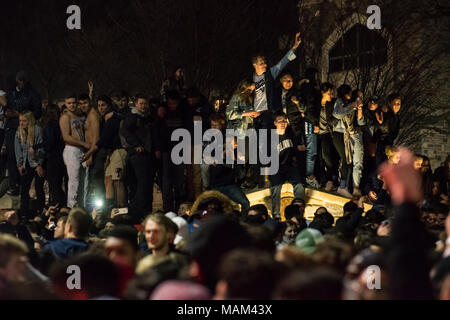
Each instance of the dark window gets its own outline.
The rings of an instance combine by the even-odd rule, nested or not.
[[[339,39],[329,53],[329,73],[337,72],[359,68],[368,68],[379,65],[385,64],[387,61],[387,52],[386,41],[378,32],[367,29],[367,27],[360,24],[357,24],[346,32],[343,37]]]

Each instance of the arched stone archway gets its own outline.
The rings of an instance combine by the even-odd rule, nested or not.
[[[348,31],[353,27],[358,24],[366,25],[367,16],[356,12],[344,21],[336,28],[332,32],[325,41],[322,46],[321,52],[319,72],[321,81],[324,82],[327,80],[329,72],[329,56],[330,52],[335,45],[344,35]],[[390,34],[386,29],[382,27],[380,31],[381,36],[386,40],[387,54],[387,65],[392,67],[393,61],[393,47],[392,38]]]

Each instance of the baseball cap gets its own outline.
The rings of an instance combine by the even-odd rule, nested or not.
[[[302,251],[308,254],[312,254],[315,250],[317,244],[324,242],[324,238],[321,233],[321,232],[315,229],[309,228],[307,228],[299,233],[296,238],[295,245]]]

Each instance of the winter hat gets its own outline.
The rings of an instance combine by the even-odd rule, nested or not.
[[[320,231],[313,229],[309,228],[302,231],[298,234],[296,238],[295,245],[302,251],[306,253],[311,254],[315,251],[317,244],[324,242],[324,239]]]
[[[186,239],[189,234],[188,225],[187,221],[181,217],[177,216],[178,217],[171,218],[174,223],[178,226],[178,232],[175,238],[174,243],[175,245],[179,243],[178,242],[184,239]]]
[[[177,214],[173,212],[168,212],[164,215],[167,217],[171,219],[175,218],[176,216],[177,218]]]

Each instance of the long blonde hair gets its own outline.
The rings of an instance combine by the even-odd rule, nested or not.
[[[22,144],[28,143],[28,145],[34,145],[35,133],[35,118],[32,112],[28,111],[28,112],[22,114],[21,113],[19,117],[25,117],[28,121],[28,125],[27,130],[19,126],[19,131],[20,139]]]
[[[237,89],[235,90],[234,95],[238,95],[240,100],[245,102],[250,105],[254,104],[253,103],[253,92],[250,92],[249,88],[254,84],[250,80],[244,79],[238,85]]]

